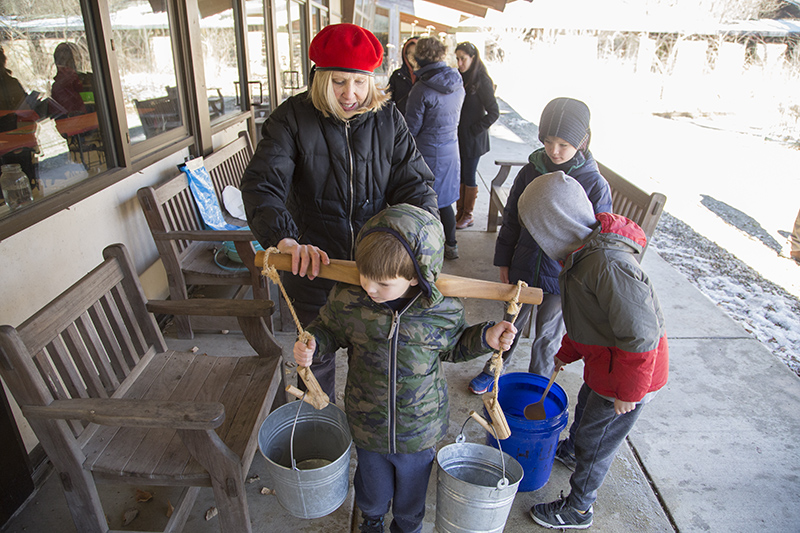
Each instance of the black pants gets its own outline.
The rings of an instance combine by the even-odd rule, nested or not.
[[[456,224],[455,213],[451,204],[450,205],[439,209],[440,218],[444,228],[445,242],[447,245],[454,246],[457,244],[456,237]]]

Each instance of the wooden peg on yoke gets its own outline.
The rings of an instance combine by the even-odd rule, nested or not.
[[[299,375],[307,387],[306,400],[317,409],[324,409],[329,403],[329,397],[322,389],[309,367],[298,366],[297,371]]]

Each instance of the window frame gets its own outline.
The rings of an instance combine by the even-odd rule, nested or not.
[[[242,109],[225,115],[212,125],[207,109],[206,86],[199,26],[200,18],[198,0],[164,0],[167,6],[178,90],[180,96],[183,125],[132,145],[125,110],[121,80],[115,51],[108,0],[79,0],[83,16],[87,43],[99,92],[103,95],[98,105],[98,120],[106,147],[107,170],[41,199],[24,208],[4,215],[0,220],[0,242],[44,220],[182,150],[188,148],[192,155],[206,155],[213,150],[212,137],[216,133],[249,120],[247,127],[254,134],[253,117],[247,84],[240,82],[249,78],[245,37],[240,31],[244,26],[245,0],[232,0],[240,83],[243,89]]]

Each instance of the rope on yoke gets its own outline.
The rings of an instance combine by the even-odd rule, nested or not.
[[[314,338],[310,333],[304,330],[290,299],[281,281],[280,276],[276,268],[269,264],[269,255],[272,253],[280,253],[277,247],[271,247],[264,251],[266,252],[262,268],[262,275],[266,277],[278,286],[285,300],[290,313],[298,331],[298,341],[306,344]],[[329,399],[327,395],[322,389],[309,367],[298,366],[297,372],[307,387],[308,393],[304,399],[317,409],[322,409],[328,405]],[[286,390],[297,396],[298,390],[290,385]]]
[[[498,400],[499,388],[499,379],[503,370],[502,350],[498,350],[493,353],[490,364],[490,368],[494,375],[494,385],[491,393],[484,395],[483,400],[484,405],[492,421],[492,427],[494,428],[496,437],[498,441],[509,437],[511,432],[504,414]],[[510,322],[515,322],[521,310],[521,306],[519,300],[522,289],[528,285],[524,281],[520,280],[517,284],[517,291],[510,301],[507,309],[506,314],[511,316]]]
[[[524,287],[527,287],[527,283],[521,280],[519,280],[517,284],[517,291],[510,301],[505,314],[510,315],[512,324],[515,322],[521,310],[521,305],[519,302],[521,291]],[[502,373],[503,367],[502,350],[497,350],[492,356],[490,364],[490,368],[494,375],[494,391],[499,391],[499,378]]]

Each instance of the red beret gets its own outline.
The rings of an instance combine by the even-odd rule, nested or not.
[[[312,40],[309,50],[309,56],[318,69],[331,70],[355,71],[372,74],[383,61],[383,47],[373,33],[357,25],[346,23],[325,26]]]

